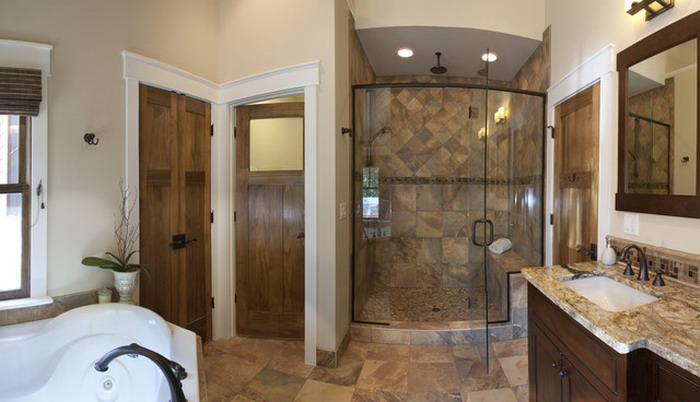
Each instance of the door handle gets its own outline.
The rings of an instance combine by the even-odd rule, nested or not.
[[[493,222],[490,220],[479,219],[472,222],[472,242],[475,246],[482,247],[487,247],[493,243]],[[486,239],[486,243],[478,243],[476,235],[476,228],[479,223],[483,223],[489,226],[489,233]]]
[[[586,256],[590,256],[591,260],[593,261],[597,261],[597,244],[595,243],[591,243],[591,245],[590,250],[586,250],[583,246],[579,244],[575,247],[576,251]]]
[[[305,238],[305,233],[301,232],[303,233],[299,233],[296,237],[297,239],[301,239]]]
[[[186,234],[182,233],[183,234],[177,234],[172,236],[172,240],[170,244],[168,245],[172,248],[170,249],[176,250],[184,248],[190,243],[197,241],[197,238],[186,239]]]
[[[572,173],[569,177],[569,181],[571,182],[575,182],[576,180],[576,173]]]
[[[472,237],[471,235],[473,245],[480,247],[481,247],[485,246],[477,241],[476,234],[476,228],[479,223],[483,223],[483,220],[474,220],[472,223],[472,233],[471,231]]]
[[[487,244],[484,245],[486,246],[490,246],[493,242],[494,238],[494,234],[493,223],[491,220],[487,219],[485,222],[489,227],[489,235]]]

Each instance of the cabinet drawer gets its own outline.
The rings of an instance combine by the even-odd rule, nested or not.
[[[617,395],[624,394],[626,385],[621,373],[625,373],[625,356],[618,353],[598,339],[545,297],[544,295],[531,285],[528,285],[528,309],[531,318],[536,320],[554,335],[552,339],[567,357],[577,368],[584,375],[594,384],[598,382],[599,387],[604,387],[610,394]]]

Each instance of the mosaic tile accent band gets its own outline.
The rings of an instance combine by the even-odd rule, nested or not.
[[[541,175],[537,176],[531,176],[503,179],[495,178],[473,177],[380,177],[379,180],[380,184],[450,184],[457,183],[478,184],[499,185],[522,184],[528,184],[541,183],[543,179]]]
[[[652,273],[659,271],[666,276],[691,285],[700,285],[699,273],[700,261],[700,255],[683,252],[632,241],[611,236],[606,236],[613,248],[619,256],[621,250],[626,246],[632,244],[636,244],[644,249],[650,275],[653,279]],[[640,258],[636,250],[631,250],[631,256],[636,273],[639,268]]]

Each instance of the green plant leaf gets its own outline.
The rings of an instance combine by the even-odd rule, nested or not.
[[[133,255],[139,251],[140,250],[134,250],[128,254],[124,260],[125,265],[129,265],[128,263],[130,259]]]
[[[119,265],[123,267],[126,267],[127,263],[114,254],[110,252],[106,252],[105,254],[112,257],[118,264]]]
[[[87,257],[81,261],[83,265],[89,266],[93,266],[108,269],[113,269],[119,266],[116,262],[101,258],[97,257]]]

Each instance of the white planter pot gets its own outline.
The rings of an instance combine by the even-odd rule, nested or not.
[[[119,303],[134,304],[132,297],[138,283],[138,279],[140,271],[128,272],[121,272],[113,271],[115,279],[115,287],[120,296]]]

